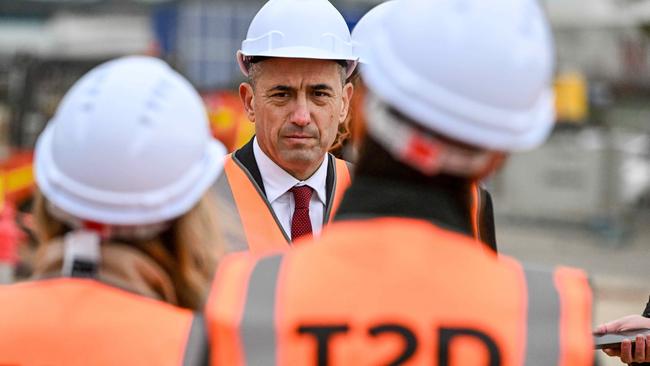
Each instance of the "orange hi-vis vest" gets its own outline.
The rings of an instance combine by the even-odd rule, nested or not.
[[[551,271],[525,267],[513,259],[498,256],[477,246],[471,238],[439,228],[426,221],[398,218],[378,218],[359,221],[347,221],[331,224],[317,243],[299,247],[286,253],[262,257],[241,253],[228,257],[220,265],[206,308],[212,365],[315,365],[421,365],[454,366],[477,365],[500,366],[593,366],[591,327],[591,292],[586,276],[579,270],[561,268]]]
[[[285,233],[263,191],[238,160],[231,154],[224,159],[224,172],[215,184],[215,188],[221,213],[227,213],[228,220],[225,235],[231,251],[241,251],[248,250],[254,253],[261,253],[286,249],[292,241]],[[328,200],[329,204],[324,213],[324,223],[330,222],[339,205],[344,193],[351,181],[348,163],[339,159],[333,159],[335,176],[334,185],[331,196]]]
[[[0,365],[40,366],[47,365],[85,366],[120,365],[202,365],[207,360],[207,345],[203,316],[195,316],[191,311],[137,295],[87,279],[59,278],[0,286]]]

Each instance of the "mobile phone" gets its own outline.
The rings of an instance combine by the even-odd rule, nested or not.
[[[612,348],[620,348],[620,344],[623,340],[628,339],[632,342],[633,347],[634,347],[636,336],[640,334],[645,335],[650,334],[650,329],[637,329],[635,330],[631,330],[601,334],[594,334],[594,343],[595,349]]]

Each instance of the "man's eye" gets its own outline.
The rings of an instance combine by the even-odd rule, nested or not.
[[[314,95],[318,97],[329,97],[330,95],[330,94],[326,92],[325,92],[318,91],[314,92]]]
[[[283,92],[278,92],[280,93],[275,93],[271,95],[272,97],[277,98],[285,98],[289,96],[289,93]]]

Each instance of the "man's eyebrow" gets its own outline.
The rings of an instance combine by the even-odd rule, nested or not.
[[[334,89],[331,86],[327,84],[322,83],[320,84],[313,85],[312,84],[311,89],[316,90],[325,90],[332,91],[333,93]]]
[[[268,92],[272,92],[276,91],[289,92],[294,90],[294,89],[288,86],[284,85],[276,85],[266,91]]]

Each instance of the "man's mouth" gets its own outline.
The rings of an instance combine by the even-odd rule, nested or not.
[[[287,139],[294,139],[298,140],[311,139],[316,138],[310,135],[293,134],[291,135],[285,135],[284,137]]]

